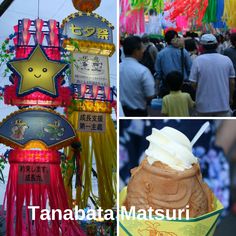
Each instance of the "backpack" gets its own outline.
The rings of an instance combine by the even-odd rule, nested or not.
[[[153,76],[155,73],[155,71],[154,62],[150,54],[149,50],[152,45],[148,45],[145,51],[144,50],[143,56],[140,62],[142,64],[148,68],[152,74]]]

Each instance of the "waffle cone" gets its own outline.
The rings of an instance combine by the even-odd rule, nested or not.
[[[128,210],[131,206],[135,206],[136,210],[142,209],[147,210],[151,207],[155,210],[160,209],[164,210],[164,213],[168,208],[170,212],[174,209],[185,209],[188,204],[190,217],[193,218],[207,213],[213,211],[214,206],[213,202],[214,196],[208,186],[203,182],[199,164],[194,164],[191,169],[183,171],[178,171],[173,169],[167,165],[157,161],[150,165],[145,158],[140,165],[140,166],[131,170],[132,175],[127,190],[127,196],[124,204]]]

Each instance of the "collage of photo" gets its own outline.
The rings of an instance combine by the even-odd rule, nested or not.
[[[234,236],[236,231],[236,42],[236,0],[40,0],[0,0],[0,216],[0,236]]]

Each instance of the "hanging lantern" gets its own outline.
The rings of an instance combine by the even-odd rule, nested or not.
[[[53,46],[58,46],[59,44],[58,35],[56,33],[52,32],[49,33],[50,45]]]
[[[14,28],[14,32],[17,33],[18,33],[18,25],[16,25],[12,28]]]
[[[44,34],[42,32],[38,31],[36,33],[36,41],[35,39],[36,43],[37,43],[41,45],[42,45],[43,40],[44,38]]]
[[[111,98],[111,91],[110,87],[105,86],[107,87],[103,88],[105,89],[105,94],[106,100],[110,100]]]
[[[29,31],[25,30],[22,32],[23,43],[24,45],[28,45],[30,38],[31,35],[30,35]]]
[[[52,19],[51,18],[48,22],[48,25],[51,32],[58,33],[58,30],[56,26],[57,26],[57,21]]]
[[[74,6],[77,10],[85,12],[91,12],[95,10],[97,8],[98,8],[101,2],[101,0],[72,0]]]
[[[99,88],[97,85],[93,85],[93,97],[96,98],[98,94]]]
[[[81,97],[83,98],[85,96],[86,90],[86,84],[81,84]]]
[[[13,42],[15,46],[18,44],[18,38],[16,36],[14,39],[13,37]]]
[[[29,19],[25,19],[27,18],[23,19],[23,30],[28,30],[31,24],[31,20]]]
[[[36,19],[35,22],[35,24],[37,31],[42,31],[43,23],[44,23],[42,19]]]

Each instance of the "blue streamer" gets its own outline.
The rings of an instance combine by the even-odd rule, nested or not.
[[[213,24],[215,28],[226,28],[226,23],[222,21],[222,17],[224,12],[224,0],[217,0],[217,12],[216,14],[217,22],[214,22]]]

